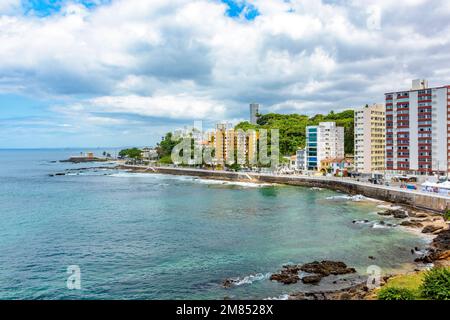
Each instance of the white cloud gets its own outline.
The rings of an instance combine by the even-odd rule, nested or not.
[[[313,112],[350,107],[383,100],[383,92],[406,87],[410,77],[428,77],[432,84],[440,85],[450,82],[449,71],[440,71],[450,59],[450,12],[447,1],[340,1],[294,0],[289,2],[281,0],[248,0],[261,14],[253,21],[247,21],[244,17],[232,18],[226,16],[227,6],[219,1],[197,0],[146,1],[138,0],[117,0],[93,10],[69,3],[61,12],[45,18],[22,16],[11,10],[17,6],[18,1],[5,0],[0,5],[0,72],[0,92],[20,92],[58,97],[70,97],[70,102],[55,109],[61,114],[65,108],[73,111],[75,101],[85,114],[103,125],[121,125],[117,119],[124,115],[187,120],[192,119],[239,119],[247,116],[247,102],[258,101],[264,105],[264,110]],[[379,27],[373,29],[367,22],[370,17],[367,6],[379,7]],[[402,8],[402,15],[398,15],[396,8]]]

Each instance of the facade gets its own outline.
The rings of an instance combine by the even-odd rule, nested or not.
[[[347,159],[345,158],[327,158],[323,160],[321,160],[321,168],[326,171],[333,174],[342,174],[349,170],[353,167],[353,163]]]
[[[337,158],[345,158],[344,149],[344,127],[337,127],[335,122],[323,122],[316,126],[310,126],[306,127],[306,153],[307,169],[319,171],[322,170],[321,161],[328,158],[332,159]]]
[[[257,123],[258,118],[259,110],[260,105],[257,103],[251,103],[250,106],[250,123],[256,125]]]
[[[213,135],[210,134],[208,139],[214,147],[215,151],[215,158],[218,165],[223,165],[227,163],[232,164],[229,162],[252,166],[257,164],[258,135],[256,131],[252,130],[245,131],[241,130],[236,130],[228,123],[221,123],[216,125],[216,129]]]
[[[142,151],[141,155],[143,159],[150,160],[154,160],[158,158],[158,154],[156,149],[153,149],[151,148],[146,147],[142,149]]]
[[[385,169],[385,106],[382,104],[372,104],[374,105],[364,107],[355,111],[355,147],[354,162],[356,171],[362,173],[383,173]]]
[[[307,160],[306,153],[306,149],[299,149],[298,151],[297,149],[296,156],[297,170],[298,170],[302,171],[307,170],[307,163],[306,158]]]
[[[450,146],[448,137],[450,133],[450,86],[429,88],[426,80],[414,80],[411,90],[396,92],[386,93],[386,171],[395,174],[400,173],[430,175],[438,172],[442,174],[449,171]]]

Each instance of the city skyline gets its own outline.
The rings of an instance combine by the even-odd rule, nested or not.
[[[0,148],[125,146],[132,145],[154,145],[164,133],[202,119],[211,128],[217,120],[236,122],[248,119],[248,104],[254,102],[260,103],[264,112],[313,114],[359,107],[384,101],[384,92],[408,89],[411,79],[428,78],[432,87],[450,83],[450,71],[444,64],[450,57],[450,41],[445,35],[449,28],[450,8],[447,1],[403,1],[393,4],[387,1],[369,1],[363,5],[352,1],[280,1],[274,0],[224,1],[125,1],[117,0],[31,1],[9,0],[0,4],[0,75]],[[395,8],[402,5],[402,17],[396,17]],[[114,19],[109,18],[114,11]]]

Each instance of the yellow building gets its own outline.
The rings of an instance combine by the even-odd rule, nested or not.
[[[214,147],[215,151],[215,158],[218,166],[222,166],[225,164],[232,164],[237,163],[241,165],[246,165],[251,166],[257,164],[257,144],[258,136],[256,131],[250,130],[247,132],[240,130],[235,131],[231,125],[227,123],[221,123],[216,125],[216,129],[214,133],[209,135],[209,140]]]
[[[355,111],[355,168],[357,172],[366,173],[383,173],[385,169],[385,108],[384,104],[375,104],[373,105],[364,107]]]

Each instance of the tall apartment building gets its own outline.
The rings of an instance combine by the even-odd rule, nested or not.
[[[450,131],[450,86],[429,88],[426,80],[414,80],[411,90],[396,92],[386,93],[386,171],[392,173],[403,173],[427,175],[438,172],[443,173],[449,171],[450,145],[450,139],[448,138]]]
[[[258,118],[259,110],[260,105],[257,103],[251,103],[250,106],[250,123],[256,125],[257,123]]]
[[[306,142],[307,170],[321,170],[321,161],[326,159],[345,158],[344,147],[344,127],[337,127],[335,122],[323,122],[316,126],[308,126],[306,129]]]
[[[256,131],[252,130],[247,131],[239,130],[235,130],[229,123],[221,123],[216,125],[216,129],[214,135],[210,135],[210,138],[215,149],[215,159],[217,160],[217,164],[222,165],[231,161],[242,165],[247,164],[251,166],[257,163],[258,136]]]
[[[355,171],[362,173],[383,173],[385,170],[385,108],[384,104],[375,104],[368,106],[355,110],[355,123],[354,138],[355,140],[354,159]]]

